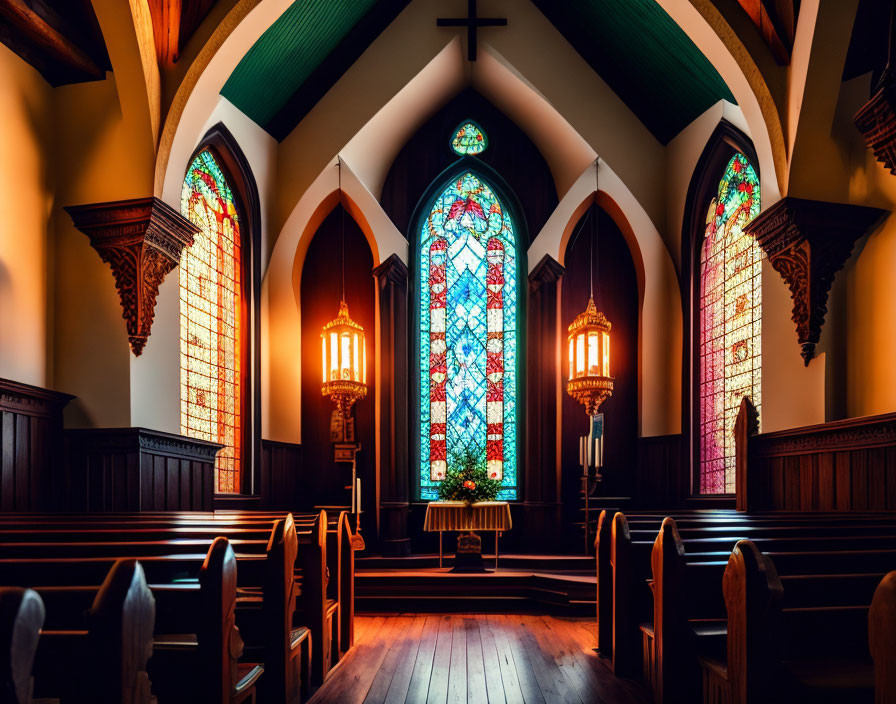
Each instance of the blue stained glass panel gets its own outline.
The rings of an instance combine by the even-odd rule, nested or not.
[[[420,336],[419,376],[420,384],[420,481],[421,499],[437,499],[437,485],[446,470],[449,457],[466,448],[483,455],[490,473],[502,481],[501,499],[511,500],[517,497],[517,319],[518,304],[516,243],[512,219],[492,189],[478,176],[468,171],[450,182],[437,197],[421,227],[419,242],[420,266],[418,275]]]

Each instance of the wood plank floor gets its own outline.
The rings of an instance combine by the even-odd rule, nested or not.
[[[311,704],[337,703],[444,704],[474,703],[479,704],[551,704],[558,702],[577,704],[645,704],[651,700],[642,686],[616,678],[594,652],[595,630],[591,619],[529,614],[456,614],[356,616],[355,646],[310,700]]]

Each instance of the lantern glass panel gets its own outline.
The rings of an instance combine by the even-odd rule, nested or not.
[[[338,340],[338,336],[336,332],[330,332],[330,355],[329,364],[330,380],[335,380],[339,379],[339,368],[338,363],[339,357]]]
[[[576,338],[576,376],[583,376],[585,372],[585,337],[584,333],[579,333]]]
[[[366,344],[362,344],[362,382],[366,385]]]
[[[321,360],[322,370],[322,383],[326,383],[328,379],[327,378],[327,348],[326,339],[323,335],[321,338],[322,346],[322,356]]]
[[[341,372],[341,378],[345,380],[350,379],[350,347],[351,341],[349,333],[343,333],[341,336],[341,356],[339,361],[339,365]]]
[[[568,373],[569,379],[574,379],[575,363],[574,338],[569,338],[568,343],[569,369]]]
[[[352,361],[353,380],[360,381],[360,376],[359,365],[360,365],[358,344],[359,342],[358,335],[356,332],[353,336]]]
[[[588,376],[596,376],[600,374],[599,357],[599,337],[597,332],[588,332]]]
[[[610,335],[606,332],[602,332],[602,342],[603,364],[603,376],[610,376]]]

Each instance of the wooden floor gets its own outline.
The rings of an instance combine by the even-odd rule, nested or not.
[[[616,678],[594,652],[595,632],[593,620],[529,614],[466,614],[400,615],[356,616],[356,645],[310,700],[311,704],[367,702],[374,703],[441,704],[467,702],[479,704],[552,702],[645,704],[650,699],[641,686]]]

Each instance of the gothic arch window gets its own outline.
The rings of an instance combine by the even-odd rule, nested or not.
[[[181,433],[225,445],[216,458],[215,491],[221,493],[239,493],[243,486],[243,475],[250,455],[248,425],[250,411],[246,403],[249,373],[248,356],[250,330],[248,324],[249,254],[243,246],[246,227],[242,209],[218,151],[206,146],[196,154],[186,173],[181,196],[181,213],[200,228],[192,246],[184,250],[179,268],[180,284]]]
[[[415,373],[420,402],[418,477],[421,499],[434,499],[453,455],[469,449],[485,461],[489,474],[502,481],[501,499],[516,499],[518,482],[519,406],[521,337],[520,322],[521,273],[523,266],[519,228],[493,180],[471,155],[481,153],[488,141],[476,123],[465,123],[455,131],[451,148],[464,157],[424,200],[416,232],[416,296],[419,350]]]
[[[704,235],[698,251],[699,283],[696,314],[698,373],[696,389],[699,460],[699,492],[705,494],[735,493],[735,454],[733,428],[741,399],[747,395],[758,410],[761,405],[761,250],[752,237],[742,230],[760,211],[759,178],[749,159],[738,150],[727,162],[706,210]]]

